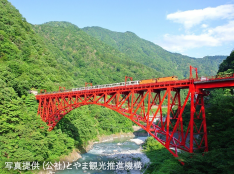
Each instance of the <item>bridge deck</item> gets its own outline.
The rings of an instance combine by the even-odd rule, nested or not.
[[[47,96],[51,96],[59,94],[60,95],[70,95],[79,93],[80,94],[91,94],[95,93],[97,94],[106,92],[108,93],[120,91],[120,93],[122,93],[133,90],[141,91],[145,91],[149,89],[150,88],[156,90],[166,90],[169,86],[170,88],[183,89],[188,89],[191,84],[194,84],[195,88],[198,89],[219,88],[229,87],[233,87],[234,85],[234,76],[230,77],[222,78],[213,78],[205,80],[197,79],[189,79],[172,81],[153,83],[146,84],[142,84],[123,86],[109,87],[97,89],[87,89],[79,91],[75,91],[69,90],[52,92],[42,93],[39,94],[35,97],[39,98],[45,95]]]
[[[61,91],[51,92],[47,92],[36,95],[36,99],[39,101],[38,112],[44,122],[49,126],[49,130],[52,130],[63,117],[72,110],[85,105],[93,104],[109,108],[119,113],[132,121],[144,129],[170,151],[174,156],[178,156],[178,149],[193,153],[196,149],[208,151],[208,141],[207,136],[204,97],[208,95],[208,92],[202,89],[217,88],[234,87],[234,74],[230,75],[210,77],[204,77],[198,78],[196,68],[196,78],[192,78],[192,73],[193,67],[190,67],[190,79],[177,80],[144,84],[140,84],[140,81],[133,81],[123,82],[110,84],[84,87]],[[186,97],[182,102],[180,95],[180,89],[188,89]],[[190,114],[183,114],[188,102],[190,105]],[[162,107],[165,102],[167,103],[167,115],[163,114]],[[184,117],[189,117],[189,123],[184,124]],[[157,110],[152,108],[157,104]]]
[[[229,77],[227,78],[211,79],[204,81],[194,81],[194,84],[196,88],[201,89],[217,88],[233,87],[234,85],[234,77]]]

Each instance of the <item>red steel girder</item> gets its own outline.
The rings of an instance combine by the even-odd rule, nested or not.
[[[170,84],[163,84],[160,89],[157,85],[149,84],[134,88],[127,87],[129,86],[113,89],[101,90],[91,90],[84,92],[69,92],[40,95],[35,96],[39,102],[38,113],[41,116],[42,120],[46,122],[51,131],[61,119],[69,112],[81,106],[93,104],[109,108],[121,114],[134,122],[145,130],[169,150],[174,156],[178,156],[179,149],[192,153],[197,149],[204,149],[204,152],[208,150],[206,125],[205,114],[204,101],[203,97],[206,95],[202,90],[198,91],[192,81],[185,81],[179,84],[183,86],[180,88],[175,88],[176,83]],[[187,103],[190,103],[191,107],[190,121],[188,126],[186,128],[183,122],[183,112]],[[185,87],[189,88],[189,91],[183,105],[181,105],[180,89]],[[163,108],[166,103],[167,111],[166,116],[163,116]]]
[[[45,92],[36,96],[39,103],[38,108],[38,115],[40,115],[43,121],[49,126],[49,130],[52,130],[63,117],[72,110],[84,105],[93,104],[106,107],[119,113],[131,120],[144,129],[152,136],[168,149],[174,156],[178,156],[179,149],[192,153],[196,150],[208,151],[208,147],[206,121],[204,101],[204,96],[210,94],[203,89],[233,87],[234,85],[234,74],[219,75],[212,77],[198,78],[197,68],[190,66],[190,78],[188,79],[163,82],[146,84],[126,85],[126,82],[129,77],[125,77],[125,85],[121,86],[107,87],[99,89],[95,88],[85,88],[84,90],[72,91],[66,90],[55,93],[50,93],[43,90]],[[183,89],[188,89],[187,95],[184,101],[181,101],[180,92]],[[184,112],[185,108],[190,103],[190,115],[186,115]],[[184,118],[189,117],[189,122],[187,126],[185,123]],[[192,70],[196,70],[196,77],[193,79]],[[163,107],[167,109],[167,113],[163,115]]]

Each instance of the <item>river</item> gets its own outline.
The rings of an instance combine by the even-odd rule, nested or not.
[[[55,174],[99,174],[123,173],[130,173],[134,174],[141,173],[140,171],[142,170],[146,163],[149,163],[149,159],[141,152],[141,147],[140,145],[146,137],[139,137],[134,139],[128,138],[117,138],[113,140],[94,144],[92,149],[88,153],[82,154],[82,158],[75,161],[68,167],[69,169],[58,171],[57,170]],[[94,170],[89,170],[92,168]]]

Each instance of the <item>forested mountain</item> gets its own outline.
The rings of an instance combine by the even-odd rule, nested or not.
[[[234,50],[233,50],[230,55],[231,56],[229,56],[220,64],[218,72],[220,73],[224,72],[229,73],[234,73]]]
[[[234,128],[233,124],[234,118],[234,104],[233,89],[228,88],[224,89],[209,89],[210,95],[207,97],[205,97],[206,121],[208,136],[208,143],[209,151],[204,153],[196,153],[192,154],[186,153],[180,153],[180,159],[185,163],[183,167],[162,145],[152,138],[148,139],[145,145],[145,151],[147,155],[151,160],[151,164],[145,173],[159,174],[157,173],[175,174],[173,173],[188,174],[193,174],[197,173],[202,174],[214,174],[218,173],[227,174],[232,174],[234,167]],[[234,51],[232,51],[230,55],[221,64],[218,71],[219,75],[231,73],[234,73]],[[185,110],[190,111],[190,104],[186,105]],[[186,112],[183,116],[183,120],[186,116]],[[191,114],[188,111],[187,114]]]
[[[19,169],[12,169],[8,172],[5,162],[12,162],[37,161],[42,165],[43,161],[51,162],[58,161],[60,156],[68,154],[75,148],[79,148],[85,146],[89,140],[96,139],[98,135],[132,131],[132,123],[124,117],[106,108],[102,108],[97,106],[85,106],[75,110],[66,115],[59,123],[54,130],[49,132],[46,125],[37,114],[37,109],[38,105],[34,95],[27,93],[31,89],[37,90],[46,89],[49,91],[58,90],[59,85],[68,88],[76,87],[82,85],[86,82],[90,82],[102,84],[117,81],[124,81],[125,75],[131,76],[135,79],[146,78],[150,76],[158,76],[158,72],[145,66],[125,58],[125,55],[91,37],[77,27],[68,23],[53,23],[32,27],[20,13],[6,0],[0,0],[0,173],[32,173],[29,171],[23,171]],[[34,29],[42,35],[37,34]],[[43,29],[47,35],[42,33]]]
[[[5,168],[5,162],[14,162],[37,161],[42,165],[43,162],[51,162],[58,161],[60,156],[70,153],[75,148],[82,148],[87,144],[89,140],[94,140],[100,135],[132,131],[132,123],[124,117],[106,108],[95,106],[84,106],[74,110],[65,116],[53,130],[49,132],[46,125],[37,114],[37,109],[38,105],[34,95],[27,93],[31,89],[37,90],[44,89],[51,91],[58,90],[59,85],[68,88],[83,86],[85,82],[91,82],[94,84],[104,84],[124,81],[125,76],[131,76],[135,79],[143,79],[174,74],[183,77],[188,73],[190,64],[198,68],[208,74],[213,74],[217,69],[218,63],[223,57],[217,58],[213,62],[213,58],[195,59],[180,55],[167,52],[161,48],[149,42],[142,40],[132,33],[128,32],[121,36],[122,41],[128,34],[132,39],[132,45],[128,38],[125,42],[116,40],[116,44],[105,43],[96,38],[89,35],[71,23],[65,22],[51,22],[40,25],[30,25],[22,15],[6,0],[0,0],[0,174],[13,173],[13,174],[24,173],[30,174],[31,171],[15,169],[9,170]],[[208,99],[211,103],[207,111],[208,129],[210,135],[209,140],[211,145],[210,150],[218,149],[217,151],[226,161],[222,161],[222,166],[218,166],[219,170],[228,168],[224,162],[228,161],[231,167],[234,163],[230,160],[233,154],[228,151],[232,147],[233,139],[230,140],[234,128],[230,126],[233,121],[233,106],[232,102],[233,98],[228,92],[223,96],[220,94],[216,97]],[[232,58],[228,57],[221,65],[219,71],[232,71],[233,67],[233,53]],[[205,158],[202,158],[196,161],[200,168],[199,161],[209,159],[211,164],[213,155],[217,161],[213,165],[218,164],[220,157],[213,152]],[[187,161],[188,167],[180,170],[189,171],[194,162]],[[195,61],[202,61],[202,64],[193,64],[186,60]],[[215,138],[215,131],[219,129],[218,139]],[[226,111],[218,112],[218,109],[227,107]],[[166,158],[161,164],[170,164]],[[107,35],[110,43],[113,39]],[[178,166],[178,161],[172,161]],[[120,42],[123,46],[119,47]],[[130,45],[126,47],[125,43]],[[225,122],[221,121],[225,118]]]
[[[214,75],[217,73],[219,64],[228,56],[208,56],[201,59],[193,58],[176,53],[172,53],[151,42],[140,38],[135,34],[128,31],[124,33],[119,32],[115,32],[99,27],[86,27],[82,29],[88,34],[100,40],[126,54],[133,60],[153,68],[167,76],[173,75],[177,75],[181,78],[189,76],[189,66],[191,65],[198,68],[199,75]]]
[[[120,82],[124,81],[124,76],[130,76],[134,79],[142,79],[161,76],[162,74],[153,69],[129,59],[125,54],[120,52],[114,48],[109,46],[102,42],[97,39],[90,36],[76,26],[70,23],[66,22],[48,22],[48,23],[33,26],[35,32],[39,34],[46,44],[48,49],[52,52],[60,66],[60,67],[64,69],[71,74],[71,76],[79,82],[77,85],[85,84],[83,83],[87,82],[91,82],[94,84],[105,84],[115,82]]]
[[[48,132],[47,127],[37,114],[37,103],[34,96],[28,94],[28,90],[32,88],[41,89],[39,88],[56,89],[60,85],[73,83],[73,80],[65,70],[60,67],[52,53],[47,48],[42,40],[33,30],[31,26],[9,2],[5,0],[0,0],[0,173],[19,173],[19,169],[8,171],[5,167],[5,162],[28,161],[37,161],[42,162],[46,160],[53,160],[64,154],[68,154],[74,147],[75,140],[71,138],[65,133],[59,133],[55,131]]]

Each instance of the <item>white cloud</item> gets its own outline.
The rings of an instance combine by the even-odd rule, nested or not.
[[[218,46],[219,44],[218,40],[208,34],[194,35],[171,35],[167,34],[165,35],[164,36],[164,42],[162,45],[162,47],[168,50],[176,52],[182,52],[188,49],[200,47],[207,46]]]
[[[182,11],[175,12],[177,13],[172,13],[167,15],[167,19],[171,20],[174,22],[183,24],[186,29],[189,29],[194,26],[199,24],[203,21],[206,20],[225,19],[230,19],[234,18],[234,4],[229,4],[227,5],[221,5],[214,8],[210,7],[202,9],[194,10]]]
[[[202,24],[201,27],[203,28],[207,28],[209,26],[206,24]]]
[[[234,42],[234,21],[229,21],[229,23],[227,25],[219,26],[213,29],[210,29],[210,34],[211,32],[214,36],[215,37],[222,43],[222,42],[226,42],[230,41]]]
[[[211,28],[205,32],[201,34],[197,35],[193,34],[183,35],[175,35],[165,34],[164,37],[164,42],[160,44],[162,47],[170,51],[179,52],[184,52],[184,51],[189,49],[207,46],[213,47],[217,46],[221,46],[222,44],[227,43],[234,42],[234,20],[230,21],[229,22],[229,23],[225,25],[214,27],[216,28]]]

